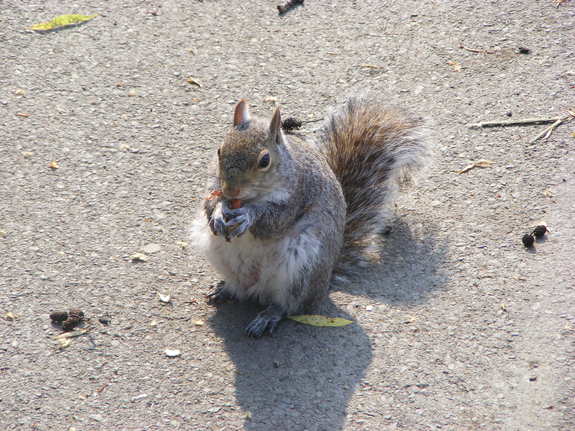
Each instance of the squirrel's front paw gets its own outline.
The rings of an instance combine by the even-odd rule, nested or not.
[[[222,210],[221,204],[216,207],[216,208],[213,212],[211,217],[208,223],[209,227],[214,235],[221,235],[226,236],[227,232],[226,228],[226,224]]]
[[[243,234],[252,226],[254,222],[254,218],[252,212],[246,207],[235,209],[230,209],[224,208],[223,213],[225,220],[225,226],[227,233],[227,238],[238,237]]]
[[[246,328],[247,335],[254,338],[258,338],[267,333],[272,336],[279,323],[287,314],[280,308],[274,305],[271,305],[265,310],[259,313],[254,320],[253,319]]]

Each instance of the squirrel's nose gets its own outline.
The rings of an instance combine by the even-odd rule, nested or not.
[[[226,197],[234,198],[238,196],[240,193],[240,188],[238,187],[232,187],[228,185],[224,185],[223,188],[223,192]]]

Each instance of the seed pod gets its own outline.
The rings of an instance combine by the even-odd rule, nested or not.
[[[534,237],[530,234],[526,234],[522,237],[522,241],[525,247],[530,248],[533,246],[534,241]]]
[[[55,311],[57,312],[52,312],[50,315],[50,319],[54,322],[62,322],[68,319],[68,312],[64,311]]]
[[[535,227],[532,234],[537,238],[542,238],[545,234],[548,231],[546,226],[544,225],[539,225]]]
[[[66,331],[70,331],[72,330],[81,323],[81,319],[74,317],[68,317],[68,319],[63,322],[63,330]]]
[[[302,127],[302,121],[295,119],[297,118],[291,117],[289,117],[282,121],[282,129],[287,132],[288,132],[294,129],[298,129]]]
[[[78,309],[70,309],[68,313],[69,314],[69,318],[75,318],[81,321],[82,320],[84,320],[84,314],[82,310]]]

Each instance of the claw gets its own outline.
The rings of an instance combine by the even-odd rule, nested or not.
[[[270,306],[265,310],[259,313],[254,320],[253,319],[246,328],[246,334],[251,337],[256,338],[263,336],[266,332],[270,335],[272,335],[277,327],[280,321],[285,317],[285,313],[277,310],[274,306]]]
[[[214,291],[206,295],[208,299],[208,304],[212,305],[216,305],[226,303],[235,300],[235,297],[225,289],[225,282],[221,282],[215,287]]]
[[[242,236],[240,235],[244,234],[253,224],[253,219],[251,214],[245,206],[241,208],[232,210],[225,208],[222,211],[225,222],[225,228],[227,232],[226,239]]]

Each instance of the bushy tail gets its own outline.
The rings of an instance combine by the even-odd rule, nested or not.
[[[428,147],[421,141],[420,122],[409,118],[396,111],[386,109],[370,95],[353,96],[328,116],[320,130],[320,144],[333,171],[341,184],[347,205],[347,210],[343,249],[339,261],[334,270],[334,282],[354,276],[360,268],[379,259],[381,243],[381,234],[385,231],[393,213],[392,206],[395,195],[402,185],[412,182],[414,174],[422,169],[426,164],[430,154]]]

